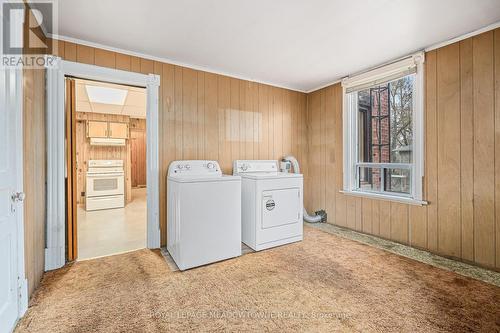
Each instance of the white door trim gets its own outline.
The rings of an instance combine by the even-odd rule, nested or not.
[[[64,145],[65,139],[65,92],[64,77],[68,76],[120,84],[139,86],[147,88],[147,116],[146,120],[147,150],[147,248],[160,248],[159,203],[159,196],[158,117],[160,76],[153,74],[148,75],[62,60],[56,56],[50,61],[45,61],[52,66],[47,66],[47,237],[45,270],[50,270],[62,267],[65,263],[65,194],[64,183],[66,170]]]

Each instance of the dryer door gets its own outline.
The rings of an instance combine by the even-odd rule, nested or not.
[[[264,229],[276,227],[284,225],[298,223],[300,219],[300,212],[302,208],[300,201],[300,188],[290,188],[288,189],[270,190],[262,192],[262,228]]]

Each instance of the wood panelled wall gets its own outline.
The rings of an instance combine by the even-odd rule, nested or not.
[[[46,233],[45,229],[46,213],[46,124],[45,101],[45,71],[38,69],[23,69],[23,164],[23,191],[25,192],[24,209],[25,267],[25,272],[28,283],[28,294],[31,295],[38,285],[44,272],[45,261],[45,239]],[[25,41],[29,30],[29,20],[24,21]],[[32,14],[29,10],[25,12]]]
[[[185,159],[217,159],[225,173],[232,173],[232,161],[238,159],[278,159],[287,154],[294,154],[302,163],[303,168],[307,173],[306,158],[306,94],[252,82],[122,54],[71,43],[53,40],[54,48],[56,54],[67,60],[147,74],[153,73],[161,75],[159,124],[160,176],[160,212],[161,244],[166,245],[166,174],[169,163],[174,160]]]
[[[430,205],[421,207],[391,202],[349,196],[338,193],[342,186],[342,90],[339,83],[307,95],[307,114],[310,170],[315,171],[306,173],[308,181],[306,196],[306,207],[310,210],[326,208],[328,215],[328,222],[431,251],[443,255],[457,258],[489,268],[500,269],[500,30],[497,29],[427,53],[425,64],[425,163],[424,196]]]
[[[146,187],[146,176],[147,172],[146,165],[146,161],[147,157],[146,152],[146,119],[142,119],[130,118],[130,141],[131,173],[131,179],[132,187]]]
[[[128,203],[132,200],[131,161],[130,139],[127,139],[125,146],[112,147],[108,146],[91,146],[89,138],[87,138],[87,120],[111,121],[129,123],[131,117],[124,115],[105,114],[97,113],[76,112],[76,151],[77,173],[77,203],[85,207],[85,197],[80,194],[86,191],[86,173],[88,169],[87,160],[124,160],[125,182],[125,202]]]
[[[26,276],[28,280],[28,286],[30,295],[38,285],[44,270],[46,203],[46,152],[45,148],[46,136],[45,97],[45,74],[43,70],[27,69],[23,71],[23,98],[24,120],[23,137],[24,153],[23,186],[26,197],[24,206],[25,263]]]

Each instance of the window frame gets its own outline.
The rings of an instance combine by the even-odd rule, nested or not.
[[[343,94],[343,181],[343,188],[342,193],[358,196],[374,198],[418,205],[424,205],[428,203],[423,200],[424,155],[424,70],[423,66],[425,58],[423,52],[419,52],[396,62],[391,63],[357,75],[348,77],[342,80]],[[359,87],[365,87],[390,80],[396,79],[410,74],[415,75],[413,90],[413,112],[412,117],[413,125],[413,152],[411,163],[382,163],[358,162],[358,147],[359,135],[357,99],[357,94],[352,94],[347,91]],[[411,173],[410,185],[411,189],[410,194],[384,191],[384,169],[392,167],[410,169]],[[362,190],[358,188],[358,171],[360,167],[370,167],[381,168],[381,191]]]

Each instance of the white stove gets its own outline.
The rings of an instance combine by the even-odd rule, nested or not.
[[[124,175],[123,160],[88,160],[88,170],[86,174],[86,210],[89,211],[116,208],[123,208],[125,203],[124,196]]]

